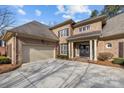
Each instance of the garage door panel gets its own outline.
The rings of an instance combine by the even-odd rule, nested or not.
[[[29,62],[36,61],[40,60],[45,59],[53,58],[53,46],[25,46],[27,45],[23,46],[23,62]]]

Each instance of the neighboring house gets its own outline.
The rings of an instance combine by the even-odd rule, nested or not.
[[[59,55],[66,55],[70,57],[68,58],[72,58],[77,57],[77,58],[82,57],[87,58],[90,60],[95,60],[96,62],[99,53],[104,52],[109,52],[113,54],[115,58],[116,57],[124,57],[124,13],[121,13],[109,19],[107,19],[105,15],[100,16],[91,18],[86,20],[81,21],[76,23],[72,20],[68,20],[55,26],[50,28],[59,38]]]
[[[112,53],[115,57],[124,57],[124,13],[121,13],[109,19],[107,19],[105,15],[95,17],[85,20],[76,23],[71,19],[61,23],[49,28],[49,27],[45,25],[35,21],[28,23],[10,30],[1,38],[6,41],[7,47],[7,56],[11,58],[13,63],[37,61],[41,59],[55,58],[58,55],[62,55],[67,56],[71,59],[76,58],[74,57],[81,58],[79,57],[87,58],[90,60],[95,60],[96,62],[99,53],[104,52],[108,52]]]
[[[43,59],[54,58],[55,56],[55,50],[58,40],[58,38],[54,35],[55,34],[51,32],[53,31],[50,31],[48,26],[45,25],[35,21],[32,21],[32,22],[25,24],[21,26],[15,28],[8,31],[7,32],[3,37],[2,39],[6,41],[7,52],[7,56],[11,58],[13,64],[21,62],[26,63],[24,62],[28,62],[37,61]]]
[[[0,40],[0,56],[5,56],[6,55],[6,51],[5,42],[2,40]]]

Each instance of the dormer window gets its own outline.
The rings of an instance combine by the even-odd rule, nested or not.
[[[59,31],[58,32],[58,36],[61,37],[65,36],[69,36],[69,29],[67,28]]]

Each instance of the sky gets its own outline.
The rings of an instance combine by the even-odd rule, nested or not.
[[[51,25],[59,23],[64,21],[68,19],[72,19],[77,22],[78,21],[80,21],[86,19],[90,17],[91,11],[93,11],[95,9],[99,11],[101,11],[102,10],[104,6],[102,5],[84,5],[86,6],[82,5],[20,5],[16,6],[18,5],[14,5],[12,6],[3,6],[5,7],[9,7],[12,12],[14,12],[15,23],[13,24],[16,26],[24,24],[31,21],[35,20],[47,25]],[[2,6],[0,6],[0,7],[4,7]]]

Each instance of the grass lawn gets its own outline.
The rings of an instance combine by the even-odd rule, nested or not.
[[[10,64],[0,64],[0,74],[3,73],[8,72],[14,70],[22,65],[18,64],[16,65]]]

